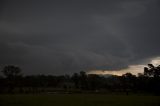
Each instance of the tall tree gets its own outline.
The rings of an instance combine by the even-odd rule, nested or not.
[[[79,88],[79,74],[78,73],[74,73],[72,76],[72,78],[71,78],[73,81],[76,89]]]
[[[136,80],[136,76],[131,74],[132,73],[125,73],[127,74],[123,74],[122,77],[123,81],[123,85],[124,91],[126,91],[127,96],[130,90],[134,90],[134,88]]]
[[[5,76],[7,78],[14,78],[21,75],[21,69],[19,67],[11,65],[7,65],[9,66],[5,66],[2,71],[2,72]]]
[[[160,77],[160,65],[156,67],[152,64],[148,64],[148,67],[144,67],[144,75],[151,77]]]
[[[6,79],[8,86],[8,92],[13,93],[13,91],[16,85],[17,87],[18,83],[18,79],[21,75],[21,69],[19,67],[11,65],[7,65],[9,66],[5,66],[2,71],[2,72],[6,78]]]
[[[158,66],[157,67],[152,64],[148,64],[148,67],[145,67],[144,70],[144,75],[148,77],[150,77],[151,81],[151,83],[147,84],[153,86],[151,88],[153,92],[157,95],[160,95],[160,65]]]
[[[88,89],[88,85],[87,76],[85,72],[83,71],[80,72],[80,78],[79,76],[80,81],[80,85],[82,90],[87,90]]]

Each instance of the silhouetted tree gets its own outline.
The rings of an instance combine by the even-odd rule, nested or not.
[[[6,78],[8,87],[8,92],[13,93],[13,89],[14,89],[17,84],[18,86],[18,79],[21,75],[21,69],[19,67],[11,65],[7,65],[9,66],[5,66],[2,71],[2,72]]]
[[[0,93],[4,93],[5,87],[5,80],[1,75],[0,77]]]
[[[87,76],[85,72],[83,71],[81,71],[80,74],[79,78],[80,82],[80,86],[82,90],[87,90],[88,88]]]
[[[148,69],[146,66],[144,69],[144,75],[148,77],[150,77],[150,82],[148,84],[149,86],[153,86],[151,88],[153,92],[157,95],[160,95],[160,65],[156,67],[152,64],[148,64]]]
[[[102,81],[100,76],[95,74],[89,74],[88,77],[88,86],[90,90],[96,90],[100,89],[100,88],[102,85],[103,81]]]
[[[132,73],[127,73],[122,75],[123,81],[123,86],[124,90],[128,96],[129,91],[134,89],[136,80],[136,76],[131,74]]]
[[[148,67],[150,68],[144,67],[144,75],[151,77],[160,77],[160,65],[156,67],[152,64],[148,64]]]
[[[78,73],[74,73],[71,78],[73,81],[76,89],[80,88],[79,87],[79,77]]]
[[[2,71],[2,73],[6,76],[4,77],[10,78],[14,78],[21,75],[21,69],[19,67],[11,65],[7,65],[9,66],[5,66]]]

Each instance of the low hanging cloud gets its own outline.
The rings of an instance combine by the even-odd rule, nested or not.
[[[160,4],[158,0],[123,0],[104,1],[102,0],[98,1],[94,0],[68,1],[31,0],[24,1],[18,0],[12,1],[6,0],[1,3],[0,14],[1,14],[0,19],[0,63],[2,66],[6,64],[16,64],[23,68],[24,73],[31,74],[37,74],[41,73],[48,74],[60,74],[78,72],[82,70],[86,71],[95,70],[122,70],[134,64],[139,64],[147,60],[160,55],[159,46],[160,45],[159,38],[160,30],[159,32],[160,23],[159,18]]]
[[[142,63],[141,64],[135,65],[130,65],[126,68],[118,70],[119,71],[115,70],[91,70],[88,72],[86,73],[88,74],[92,74],[107,75],[116,75],[120,76],[126,73],[130,73],[136,75],[144,73],[144,67],[148,67],[146,64]],[[157,58],[152,58],[148,60],[148,65],[149,63],[152,64],[157,67],[158,66],[160,65],[160,57],[155,57]]]

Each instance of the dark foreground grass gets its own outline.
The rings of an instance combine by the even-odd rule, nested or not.
[[[131,95],[127,96],[123,95],[109,95],[91,94],[58,94],[48,95],[44,95],[40,94],[42,95],[0,95],[0,106],[160,106],[160,97],[158,96],[139,96]]]

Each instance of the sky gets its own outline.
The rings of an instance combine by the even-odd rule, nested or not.
[[[149,63],[160,63],[160,29],[160,0],[1,0],[0,3],[0,67],[7,65],[15,65],[20,66],[24,74],[53,74],[57,75],[62,74],[69,74],[81,71],[85,71],[88,73],[99,73],[103,74],[110,73],[118,74],[128,71],[132,73],[138,73],[143,71],[143,66]]]

